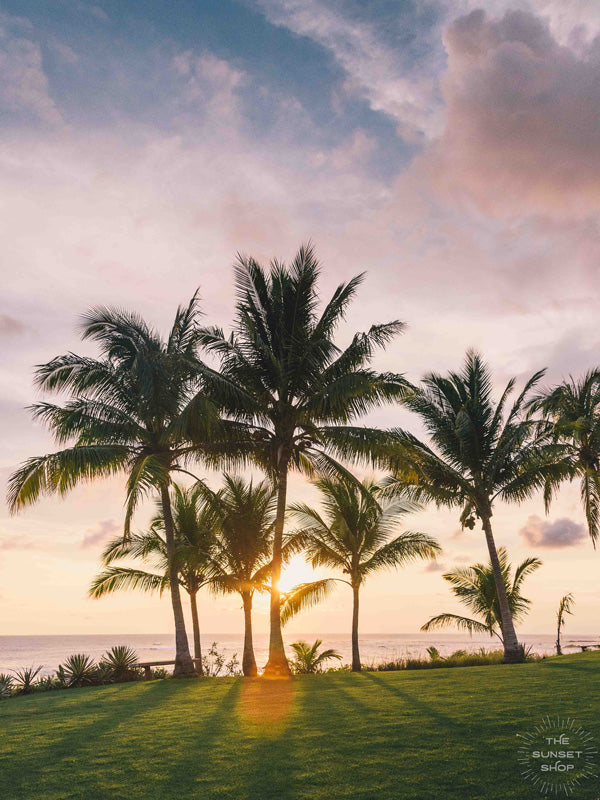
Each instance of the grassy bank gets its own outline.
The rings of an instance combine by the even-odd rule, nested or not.
[[[4,800],[134,800],[201,800],[217,798],[292,800],[394,800],[535,798],[543,796],[522,780],[517,760],[518,734],[527,732],[546,715],[576,718],[600,742],[600,653],[588,653],[531,664],[417,672],[338,674],[299,677],[289,682],[264,682],[229,678],[191,681],[166,680],[32,695],[0,703],[0,797]],[[576,789],[573,798],[599,798],[600,788],[593,780]]]

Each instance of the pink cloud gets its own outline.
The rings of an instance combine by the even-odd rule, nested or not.
[[[122,527],[118,525],[113,519],[100,522],[95,528],[88,531],[83,538],[81,546],[85,549],[105,544],[122,532]]]
[[[435,185],[454,197],[472,201],[485,213],[512,216],[539,214],[552,217],[583,217],[591,215],[600,195],[600,38],[574,50],[558,43],[543,20],[527,12],[509,11],[501,19],[490,19],[481,8],[454,21],[445,32],[444,41],[448,54],[448,67],[443,83],[447,109],[445,130],[442,136],[425,157],[425,165]]]

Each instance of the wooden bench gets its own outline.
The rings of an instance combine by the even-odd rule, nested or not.
[[[599,644],[592,644],[588,645],[579,645],[579,648],[580,646],[582,652],[584,652],[588,650],[593,650],[594,648],[598,649],[600,646]]]
[[[175,665],[177,661],[173,660],[167,660],[165,661],[139,662],[134,665],[135,668],[144,668],[144,676],[145,680],[152,680],[152,668],[159,666]],[[201,659],[191,658],[194,664],[201,662]]]

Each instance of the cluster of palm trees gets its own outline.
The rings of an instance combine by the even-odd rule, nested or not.
[[[514,380],[494,402],[490,370],[476,353],[468,353],[461,373],[427,375],[420,386],[411,384],[400,374],[373,370],[372,357],[404,330],[401,321],[373,325],[342,350],[335,343],[335,332],[361,282],[362,274],[339,286],[326,304],[318,301],[319,264],[311,246],[303,246],[289,265],[274,260],[266,269],[251,258],[239,257],[235,268],[236,310],[231,332],[201,325],[197,296],[178,310],[166,340],[135,313],[98,307],[84,315],[81,335],[99,347],[96,359],[69,353],[37,368],[35,381],[40,389],[69,395],[64,403],[41,402],[33,406],[33,416],[48,425],[61,450],[27,460],[9,480],[9,506],[16,511],[46,494],[65,494],[79,483],[116,475],[127,477],[123,535],[106,550],[104,570],[91,588],[96,595],[127,585],[169,590],[175,623],[176,675],[196,672],[187,639],[180,588],[189,594],[195,621],[196,595],[204,584],[216,591],[239,592],[250,627],[253,591],[270,591],[270,638],[266,677],[290,675],[282,637],[282,621],[327,594],[334,579],[310,582],[283,599],[279,585],[282,565],[290,552],[305,551],[312,564],[339,569],[353,592],[353,669],[361,669],[358,648],[359,587],[373,570],[436,554],[440,546],[426,534],[406,532],[392,538],[398,517],[426,502],[459,509],[463,527],[481,524],[489,552],[506,662],[522,660],[492,526],[493,510],[498,501],[519,502],[542,490],[546,509],[561,484],[579,477],[590,535],[595,543],[600,523],[600,375],[596,372],[534,395],[544,372],[535,373],[511,404]],[[382,430],[356,423],[360,417],[384,403],[401,403],[419,416],[428,433],[426,441],[403,429]],[[323,498],[323,511],[287,502],[288,475],[293,469],[315,480]],[[261,469],[265,480],[256,485],[228,472],[222,489],[213,493],[197,475],[198,466],[228,470]],[[139,503],[149,496],[156,497],[159,510],[148,532],[133,534],[132,522]],[[360,463],[383,470],[388,476],[378,483],[357,481],[350,468]],[[127,557],[154,559],[155,571],[130,569],[113,563]],[[256,674],[253,654],[244,650],[245,672]],[[177,487],[176,478],[186,475],[192,488]],[[286,518],[298,527],[286,533]],[[200,648],[194,621],[196,656]]]

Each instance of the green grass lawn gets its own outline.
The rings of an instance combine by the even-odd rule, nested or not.
[[[412,800],[537,798],[543,796],[521,778],[517,760],[518,734],[527,732],[547,715],[575,718],[600,742],[600,653],[588,653],[531,664],[424,671],[303,676],[288,682],[234,679],[168,680],[53,692],[0,702],[0,799],[5,800],[101,800],[109,799],[178,800],[210,798],[344,800]],[[600,784],[593,778],[572,794],[575,798],[600,799]]]

